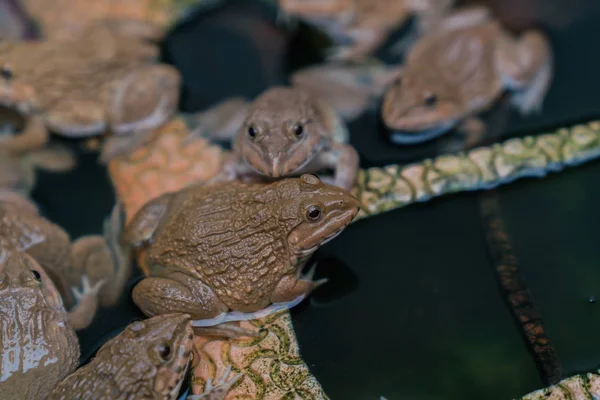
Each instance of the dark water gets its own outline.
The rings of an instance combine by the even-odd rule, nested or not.
[[[471,399],[511,399],[544,385],[528,347],[503,298],[487,249],[478,208],[479,195],[473,192],[440,199],[358,222],[317,253],[318,273],[331,281],[293,311],[294,322],[304,359],[332,399],[376,400],[382,395],[391,400]],[[591,304],[590,297],[600,298],[599,201],[600,164],[592,164],[543,179],[518,182],[498,190],[503,219],[521,266],[521,271],[566,375],[600,367],[600,301]],[[232,1],[224,7],[186,22],[172,33],[165,45],[165,59],[178,67],[184,75],[183,110],[195,112],[232,95],[256,96],[268,86],[285,83],[290,70],[320,60],[315,38],[305,26],[298,35],[290,36],[273,24],[274,11],[253,1]],[[517,30],[540,23],[547,31],[554,45],[556,77],[540,115],[523,118],[501,104],[488,114],[493,140],[539,132],[600,115],[599,1],[509,0],[491,2],[509,25]],[[65,227],[73,237],[89,233],[100,233],[103,218],[109,214],[115,199],[105,171],[97,165],[94,156],[84,155],[78,171],[63,175],[42,174],[34,196],[49,218]],[[351,125],[352,142],[361,154],[363,166],[410,162],[439,152],[447,139],[410,149],[389,145],[375,109]],[[125,293],[119,310],[103,310],[93,326],[80,334],[84,361],[108,338],[118,333],[130,321],[141,316]]]

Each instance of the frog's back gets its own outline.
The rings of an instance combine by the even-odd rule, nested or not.
[[[498,37],[501,33],[501,27],[496,21],[492,20],[457,29],[440,30],[425,37],[417,44],[407,60],[407,67],[406,76],[417,77],[423,81],[436,82],[466,99],[482,96],[489,97],[501,92],[502,88],[502,80],[495,67],[495,44]]]
[[[275,284],[275,277],[269,276],[268,271],[275,264],[281,263],[282,270],[289,266],[286,228],[277,211],[281,208],[276,189],[261,185],[250,185],[239,182],[231,182],[219,186],[218,190],[210,189],[200,186],[191,187],[180,192],[172,199],[164,221],[153,238],[153,243],[149,250],[151,265],[180,270],[197,278],[210,285],[224,302],[228,303],[228,289],[233,285],[242,287],[246,292],[248,283],[254,284],[260,279],[260,285],[271,286]],[[234,297],[231,302],[241,300]],[[265,296],[270,290],[263,290]]]

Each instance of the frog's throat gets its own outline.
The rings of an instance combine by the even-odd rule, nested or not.
[[[304,300],[306,294],[302,294],[293,300],[289,302],[274,303],[265,308],[255,312],[248,313],[233,311],[221,314],[211,319],[195,320],[192,322],[192,326],[197,327],[206,327],[213,326],[228,322],[242,321],[263,318],[275,313],[289,309],[297,305]]]
[[[390,135],[390,139],[393,143],[401,145],[409,145],[418,144],[438,138],[451,130],[456,125],[456,121],[450,121],[435,127],[416,132],[396,130],[392,131]]]

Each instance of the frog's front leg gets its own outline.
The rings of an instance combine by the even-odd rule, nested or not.
[[[287,275],[282,278],[277,285],[270,298],[272,303],[286,303],[295,304],[298,298],[302,298],[307,296],[318,287],[327,282],[327,277],[316,281],[313,280],[314,273],[316,269],[316,264],[314,264],[305,275],[298,276],[292,275]]]
[[[214,386],[211,379],[207,380],[203,393],[198,395],[192,395],[187,397],[187,400],[224,400],[227,394],[234,384],[239,381],[240,378],[242,378],[243,374],[239,373],[230,378],[229,376],[231,372],[231,366],[228,366],[220,380],[219,379]]]
[[[498,39],[498,44],[496,48],[496,61],[498,69],[505,79],[507,87],[515,91],[510,102],[524,115],[540,110],[551,81],[553,72],[552,61],[552,53],[549,42],[541,32],[535,31],[529,31],[517,40],[507,35]]]
[[[69,323],[74,330],[80,330],[89,326],[92,322],[95,316],[96,311],[98,307],[98,293],[105,283],[105,280],[101,280],[92,285],[90,283],[88,278],[85,274],[81,280],[82,286],[82,290],[72,289],[77,304],[68,313],[68,317]]]
[[[334,169],[334,174],[333,185],[340,187],[346,190],[351,190],[354,186],[359,167],[359,156],[356,150],[349,144],[337,143],[333,143],[328,150],[324,151],[319,157],[317,161],[318,167],[329,168]]]
[[[152,65],[137,68],[119,82],[111,94],[107,108],[107,115],[112,135],[103,145],[101,156],[101,161],[106,163],[119,154],[131,151],[146,142],[156,128],[160,127],[171,119],[176,111],[179,98],[179,90],[181,78],[179,72],[173,67],[166,65]]]

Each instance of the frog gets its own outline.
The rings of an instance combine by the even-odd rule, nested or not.
[[[104,237],[100,235],[85,235],[72,242],[68,233],[60,227],[42,216],[36,204],[15,192],[0,189],[0,241],[9,243],[16,249],[33,257],[41,264],[56,286],[67,309],[74,306],[86,310],[75,314],[71,324],[76,330],[84,329],[91,324],[98,306],[107,307],[115,305],[121,295],[121,291],[129,271],[127,258],[116,240],[111,240],[110,236]]]
[[[46,399],[56,384],[77,368],[80,354],[79,343],[75,332],[71,324],[72,319],[66,310],[59,291],[43,268],[32,256],[17,249],[4,239],[0,238],[0,313],[3,334],[0,338],[0,392],[5,399],[25,399],[39,400]]]
[[[261,393],[269,393],[269,398],[284,398],[300,391],[314,398],[325,398],[324,391],[301,358],[290,313],[286,310],[262,318],[240,322],[240,329],[257,333],[258,337],[234,339],[224,336],[204,335],[202,331],[195,335],[194,354],[201,354],[190,367],[192,394],[205,395],[211,381],[221,382],[228,367],[233,365],[237,374],[229,382],[241,374],[227,394],[228,398],[235,397],[254,398]],[[191,184],[207,183],[222,167],[226,150],[219,146],[213,145],[206,139],[190,136],[191,132],[183,118],[177,118],[159,130],[152,140],[130,153],[124,153],[109,162],[108,170],[118,201],[123,207],[125,225],[129,223],[137,213],[148,201],[165,193],[179,190]],[[134,253],[138,265],[144,275],[150,275],[145,251]],[[272,375],[273,368],[281,368],[286,371],[284,383],[280,379],[280,375]],[[291,359],[297,360],[292,366],[285,361]],[[287,346],[280,345],[287,342]],[[242,370],[238,366],[245,366]]]
[[[166,314],[143,320],[134,321],[119,334],[102,345],[90,362],[69,375],[54,388],[48,400],[70,399],[119,400],[146,398],[170,400],[176,399],[184,381],[192,356],[193,332],[190,317],[185,314]]]
[[[313,96],[309,91],[296,87],[274,86],[262,93],[248,105],[238,97],[222,102],[206,113],[195,118],[192,136],[199,135],[212,139],[217,138],[221,140],[231,138],[233,151],[228,156],[222,171],[212,182],[240,179],[248,181],[271,180],[300,175],[306,172],[319,172],[325,169],[334,169],[334,178],[324,177],[327,182],[348,190],[354,185],[359,164],[359,155],[349,143],[349,134],[345,122],[335,108],[319,97]],[[217,121],[230,121],[219,125]],[[212,116],[222,115],[211,120]]]
[[[418,144],[435,139],[456,127],[467,134],[466,147],[471,143],[477,143],[486,129],[485,124],[477,117],[478,113],[488,110],[506,91],[511,94],[511,103],[521,115],[526,116],[540,111],[551,82],[553,73],[552,51],[549,41],[541,31],[534,29],[528,30],[516,36],[507,31],[485,6],[470,6],[456,11],[434,30],[420,39],[408,55],[402,72],[398,79],[385,93],[380,111],[384,124],[391,132],[391,141],[400,145]]]
[[[409,47],[410,42],[426,32],[440,20],[453,6],[456,0],[399,0],[395,1],[379,0],[279,0],[278,5],[283,15],[282,21],[288,21],[293,17],[304,21],[324,31],[336,44],[328,50],[326,58],[330,61],[346,61],[355,62],[373,54],[383,45],[392,33],[405,24],[410,17],[416,17],[417,25],[409,37],[393,45],[392,50],[393,54],[400,55]]]
[[[194,327],[230,330],[222,324],[252,319],[295,306],[327,280],[313,280],[315,265],[303,276],[302,268],[312,254],[321,246],[340,234],[356,215],[360,208],[357,200],[345,190],[322,182],[316,175],[305,174],[297,178],[287,178],[269,183],[248,183],[237,181],[190,185],[176,192],[167,193],[151,200],[138,211],[124,230],[123,241],[134,248],[145,251],[150,274],[133,287],[132,299],[145,315],[151,316],[174,312],[188,313],[194,320]]]
[[[15,111],[30,121],[36,129],[49,131],[63,137],[78,139],[102,136],[106,137],[106,142],[101,151],[100,162],[105,163],[120,152],[137,146],[145,141],[154,128],[167,122],[175,112],[179,98],[180,74],[172,65],[156,63],[160,51],[153,41],[164,34],[154,26],[137,21],[100,21],[89,26],[81,35],[67,39],[7,40],[0,43],[0,105]]]

